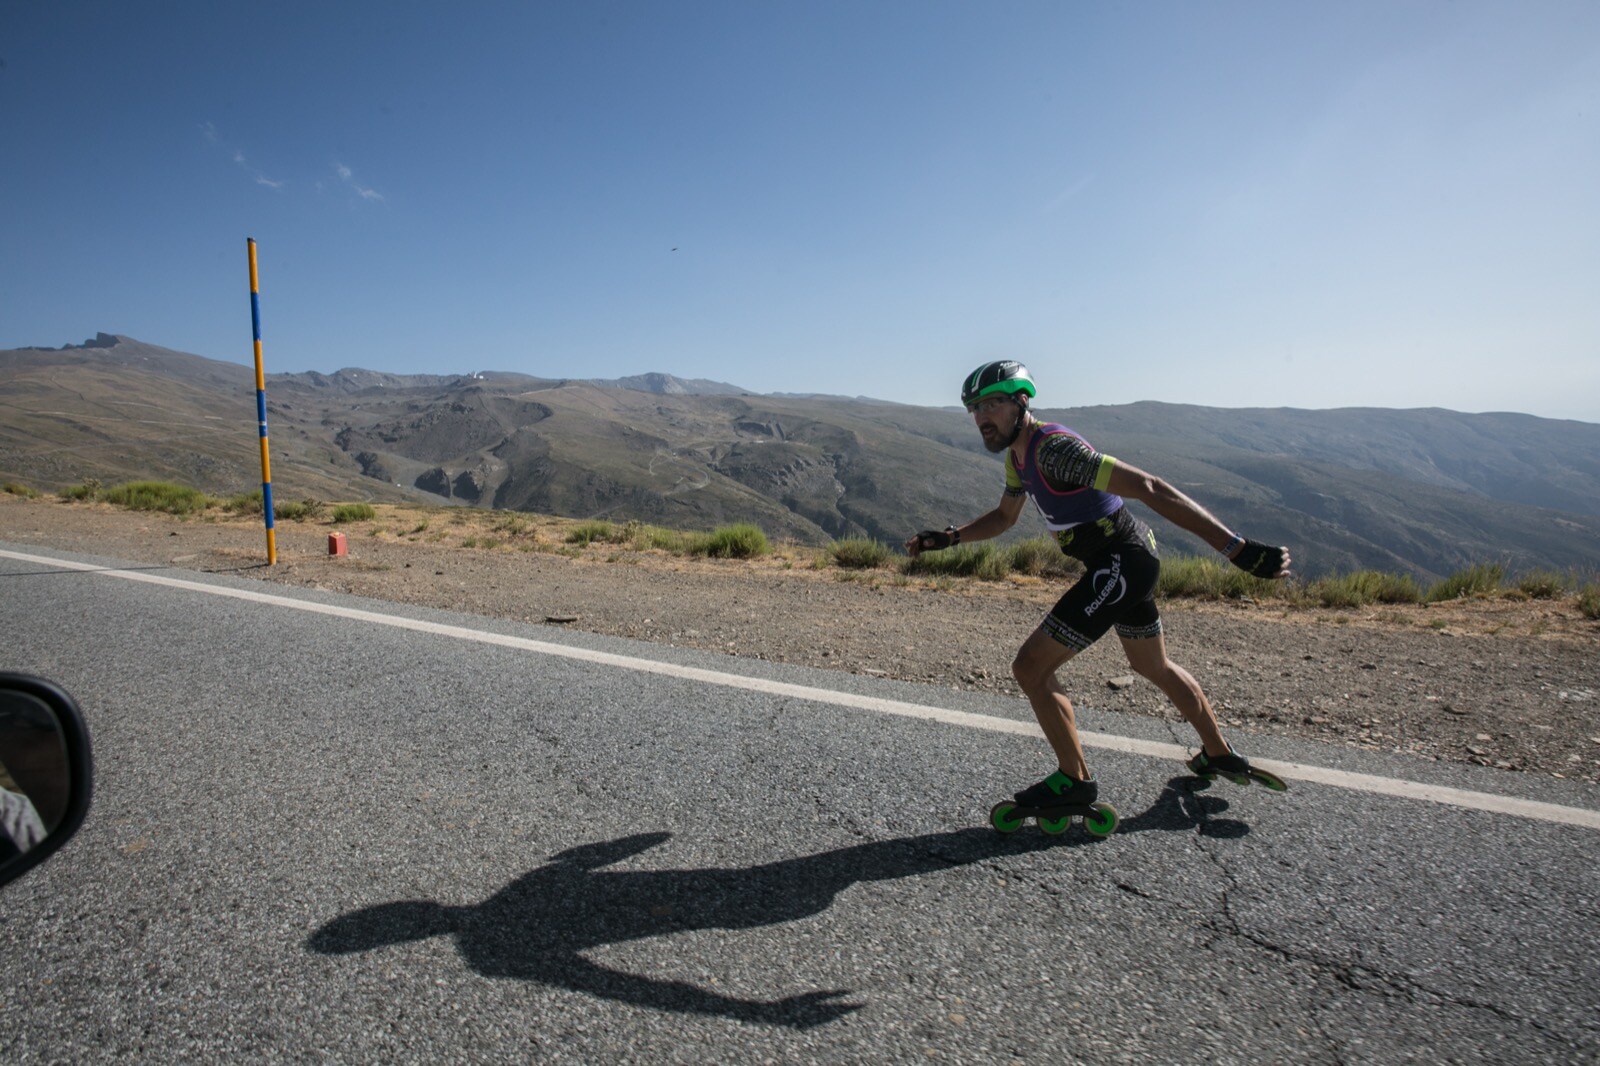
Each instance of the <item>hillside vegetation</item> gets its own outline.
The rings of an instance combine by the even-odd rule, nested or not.
[[[668,529],[634,521],[575,520],[546,515],[486,512],[459,508],[327,503],[309,499],[274,504],[275,521],[324,522],[336,526],[361,525],[361,535],[457,547],[463,550],[541,552],[574,555],[599,552],[618,562],[627,551],[739,560],[769,558],[778,566],[837,570],[842,580],[1004,581],[1011,578],[1048,576],[1071,580],[1082,574],[1081,566],[1044,535],[1008,544],[988,542],[910,557],[878,540],[848,537],[820,547],[788,541],[774,544],[758,526],[741,523],[701,532]],[[1407,574],[1367,570],[1277,581],[1255,578],[1215,557],[1176,556],[1164,561],[1157,595],[1165,599],[1239,600],[1337,608],[1445,602],[1465,598],[1540,600],[1573,599],[1584,617],[1600,620],[1600,582],[1593,573],[1537,571],[1512,577],[1499,563],[1479,563],[1427,584]],[[92,480],[60,492],[60,499],[199,517],[262,513],[260,491],[217,499],[189,486],[153,481],[131,482],[107,488]],[[0,486],[2,492],[37,498],[39,490],[12,482]]]
[[[447,505],[688,530],[750,524],[774,539],[822,548],[845,539],[897,544],[917,528],[964,520],[994,507],[1002,485],[999,460],[985,452],[964,413],[857,399],[753,395],[732,386],[653,375],[612,383],[504,373],[399,376],[347,368],[334,374],[268,375],[268,413],[276,498]],[[1040,414],[1075,427],[1103,450],[1167,478],[1248,536],[1292,546],[1299,571],[1314,577],[1370,571],[1409,575],[1424,588],[1478,564],[1494,565],[1515,576],[1600,569],[1600,426],[1515,415],[1383,410],[1223,410],[1151,403],[1076,409],[1051,407],[1045,393]],[[151,478],[191,485],[220,498],[248,492],[261,481],[252,370],[107,334],[83,347],[0,351],[0,478],[59,491],[95,477],[108,485]],[[1147,514],[1170,554],[1205,554],[1200,543]],[[1030,516],[1004,542],[1009,548],[1040,532]]]

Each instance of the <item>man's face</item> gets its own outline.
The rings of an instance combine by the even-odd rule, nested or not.
[[[1009,397],[996,395],[987,397],[969,406],[969,411],[972,415],[983,439],[986,448],[992,453],[1003,452],[1015,438],[1016,424],[1022,413],[1022,408]]]

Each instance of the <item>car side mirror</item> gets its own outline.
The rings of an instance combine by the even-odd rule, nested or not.
[[[80,828],[89,810],[92,792],[93,766],[88,730],[74,699],[50,681],[22,674],[0,673],[0,886],[14,880],[58,851]]]

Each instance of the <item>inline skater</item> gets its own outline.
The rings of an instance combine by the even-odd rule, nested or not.
[[[1029,408],[1037,390],[1024,364],[1006,359],[981,366],[962,383],[962,399],[990,452],[1005,452],[1006,486],[998,507],[962,526],[919,532],[904,544],[911,555],[998,536],[1016,524],[1026,496],[1032,498],[1064,552],[1084,563],[1085,572],[1022,645],[1011,667],[1058,759],[1058,771],[1016,795],[1017,808],[1089,807],[1099,796],[1076,730],[1072,704],[1055,677],[1059,668],[1115,627],[1130,666],[1162,691],[1199,735],[1202,749],[1188,764],[1190,771],[1207,780],[1220,775],[1240,783],[1252,778],[1280,790],[1283,782],[1254,768],[1226,742],[1206,695],[1191,674],[1168,658],[1154,594],[1160,564],[1152,531],[1124,506],[1124,497],[1140,501],[1162,517],[1205,541],[1238,567],[1260,578],[1283,578],[1290,572],[1288,548],[1268,546],[1234,533],[1193,500],[1162,479],[1100,452],[1068,427],[1038,421]]]

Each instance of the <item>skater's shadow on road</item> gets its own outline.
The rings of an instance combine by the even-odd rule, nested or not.
[[[861,1006],[840,1001],[849,991],[808,992],[773,1001],[738,998],[677,980],[654,978],[608,968],[584,956],[589,949],[680,932],[713,929],[749,929],[795,921],[823,913],[841,891],[855,884],[926,875],[991,859],[1084,842],[1032,834],[1001,838],[990,829],[965,830],[871,843],[739,869],[722,868],[646,871],[603,869],[669,840],[669,833],[648,833],[573,848],[518,878],[481,904],[456,907],[429,901],[400,901],[364,908],[334,919],[310,937],[307,947],[321,954],[347,954],[435,936],[452,935],[468,965],[484,976],[526,980],[663,1011],[711,1015],[804,1029],[839,1019]]]
[[[1169,780],[1154,804],[1147,810],[1118,824],[1117,834],[1122,834],[1153,830],[1168,831],[1195,831],[1207,837],[1226,839],[1239,839],[1251,832],[1248,824],[1234,819],[1217,817],[1229,809],[1228,801],[1212,792],[1196,790],[1194,777],[1180,775]]]

